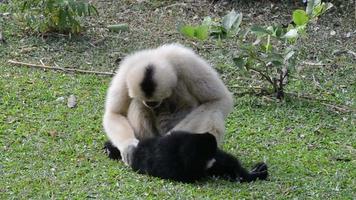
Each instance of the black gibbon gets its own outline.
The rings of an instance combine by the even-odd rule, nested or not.
[[[256,179],[264,180],[268,177],[267,164],[260,162],[250,171],[242,167],[238,159],[227,153],[219,149],[217,146],[216,138],[212,135],[208,133],[200,134],[194,134],[182,131],[173,131],[170,135],[151,138],[140,141],[137,146],[133,151],[131,164],[132,169],[140,173],[171,180],[189,183],[198,181],[205,177],[214,176],[225,178],[232,181],[247,182],[255,181]],[[111,158],[116,159],[120,159],[120,153],[118,149],[109,142],[107,142],[105,147],[106,151],[110,151]]]

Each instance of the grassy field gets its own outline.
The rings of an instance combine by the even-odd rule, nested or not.
[[[314,63],[323,62],[325,66],[311,66],[300,64],[287,89],[289,93],[308,94],[325,101],[309,100],[288,96],[285,102],[278,103],[262,96],[241,94],[249,84],[242,78],[243,74],[231,64],[229,53],[239,48],[231,39],[218,44],[213,39],[203,43],[189,40],[180,35],[175,28],[182,23],[197,23],[205,16],[222,16],[233,8],[246,14],[242,25],[271,23],[271,19],[277,23],[288,23],[286,16],[299,5],[281,3],[271,12],[271,2],[239,3],[225,4],[206,1],[179,3],[172,1],[94,1],[101,15],[85,22],[88,29],[83,35],[71,37],[55,34],[40,36],[27,34],[16,25],[10,16],[0,19],[0,27],[7,43],[0,45],[0,199],[210,199],[356,199],[356,104],[356,68],[354,55],[335,52],[344,50],[356,51],[355,20],[351,3],[344,3],[318,21],[301,47],[303,60]],[[269,181],[259,181],[247,184],[241,184],[215,179],[211,179],[193,184],[183,184],[137,174],[120,162],[109,160],[101,150],[106,138],[101,125],[105,93],[111,78],[103,76],[74,74],[14,66],[8,63],[10,59],[23,62],[52,65],[82,69],[113,72],[121,58],[131,52],[142,48],[153,47],[170,42],[179,42],[193,48],[217,68],[226,84],[235,95],[235,107],[226,124],[227,130],[223,149],[239,157],[248,168],[260,160],[266,161],[271,169]],[[131,31],[122,33],[109,32],[105,27],[114,23],[128,23]],[[77,99],[77,105],[74,109],[67,106],[67,98],[73,94]],[[336,106],[348,106],[348,111],[342,112]],[[337,34],[328,34],[334,30]]]

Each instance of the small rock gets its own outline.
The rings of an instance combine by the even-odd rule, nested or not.
[[[291,133],[293,130],[293,128],[291,127],[285,127],[285,131],[288,133]]]
[[[332,36],[336,35],[336,31],[332,30],[330,33],[331,37]]]
[[[350,38],[351,36],[351,32],[348,32],[345,36],[346,38]]]
[[[76,98],[74,95],[70,95],[67,102],[67,106],[70,108],[72,108],[76,107],[77,103]]]
[[[11,124],[17,121],[17,118],[12,116],[9,116],[6,121],[7,123]]]
[[[314,144],[308,144],[307,147],[308,150],[312,150],[316,148],[316,145]]]
[[[58,133],[57,132],[56,130],[52,130],[49,132],[50,136],[55,137],[56,137]]]
[[[65,99],[63,96],[61,97],[59,97],[54,101],[59,102],[63,102]]]

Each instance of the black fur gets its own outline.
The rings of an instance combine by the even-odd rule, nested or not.
[[[121,154],[118,148],[117,148],[109,141],[108,140],[105,144],[103,149],[104,149],[106,154],[107,154],[110,159],[119,160],[121,160]]]
[[[251,171],[250,172],[245,169],[241,164],[238,159],[237,159],[231,155],[218,149],[216,154],[215,157],[216,161],[212,167],[208,169],[208,175],[221,177],[233,181],[237,180],[241,182],[249,182],[257,180],[257,179],[264,180],[266,179],[268,175],[268,171],[267,166],[265,163],[261,162],[255,165]]]
[[[258,163],[251,172],[242,167],[238,159],[223,151],[218,149],[215,137],[209,133],[201,134],[196,134],[180,131],[176,131],[170,135],[161,137],[157,137],[140,141],[134,153],[131,166],[135,171],[161,178],[184,182],[193,182],[209,176],[215,176],[225,178],[232,181],[249,182],[259,179],[264,180],[268,177],[267,165],[264,163]],[[108,150],[110,158],[116,157],[111,153],[118,153],[110,148],[116,148],[111,145],[105,147],[110,149]],[[216,160],[212,167],[207,170],[207,162],[213,159]]]
[[[148,65],[146,68],[145,72],[144,77],[140,85],[142,90],[147,98],[148,98],[152,97],[156,88],[157,84],[154,82],[153,77],[154,73],[154,69],[153,65]]]
[[[147,139],[139,143],[135,152],[134,151],[132,168],[140,173],[143,173],[162,178],[185,182],[192,182],[200,179],[206,175],[206,166],[208,161],[214,158],[217,147],[215,137],[210,134],[200,134],[174,133],[164,137]]]

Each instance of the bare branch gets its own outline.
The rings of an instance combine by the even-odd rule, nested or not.
[[[256,72],[263,76],[263,77],[267,79],[267,81],[271,83],[273,86],[274,84],[270,77],[266,75],[262,72],[259,70],[252,67],[248,67],[248,69]]]
[[[315,63],[306,61],[305,61],[301,63],[304,65],[315,66],[326,66],[331,64],[320,63],[322,62]]]
[[[352,108],[348,107],[344,105],[337,105],[334,103],[330,102],[327,100],[318,98],[308,95],[303,94],[289,93],[285,93],[287,94],[291,96],[292,96],[303,99],[314,101],[318,101],[323,105],[327,106],[336,110],[344,113],[351,112],[356,112],[356,110]]]
[[[88,74],[93,74],[109,76],[113,76],[115,74],[112,72],[105,72],[95,71],[76,69],[70,68],[66,68],[55,66],[50,66],[44,65],[42,61],[41,60],[41,64],[36,64],[21,62],[12,60],[8,60],[8,63],[16,65],[24,66],[29,67],[46,69],[53,70],[61,71],[66,72],[70,72]]]

